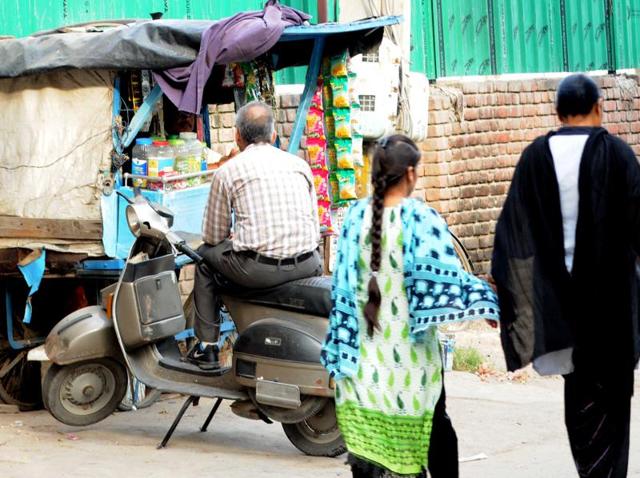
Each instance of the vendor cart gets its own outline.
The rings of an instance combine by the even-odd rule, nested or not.
[[[74,29],[0,42],[0,74],[0,218],[0,401],[19,405],[24,410],[41,405],[39,362],[27,362],[27,351],[42,343],[49,330],[64,316],[84,306],[98,303],[100,290],[117,279],[134,238],[127,227],[124,215],[126,203],[116,192],[132,196],[132,181],[139,179],[156,186],[142,191],[144,195],[175,212],[175,230],[199,236],[213,168],[161,177],[131,174],[131,147],[137,137],[164,134],[163,116],[168,105],[155,74],[177,67],[188,67],[203,53],[205,35],[218,22],[157,20],[132,22],[99,31],[81,32]],[[257,62],[270,71],[307,64],[306,82],[287,149],[296,154],[304,134],[307,114],[317,87],[323,57],[348,49],[352,56],[378,46],[385,27],[400,22],[398,17],[383,17],[346,24],[298,25],[285,28],[271,47],[258,55],[247,52],[235,61],[249,66]],[[241,104],[248,96],[237,84],[222,86],[230,70],[228,64],[214,64],[203,88],[203,99],[192,130],[211,148],[215,148],[210,139],[209,104]],[[185,187],[186,181],[201,178]]]

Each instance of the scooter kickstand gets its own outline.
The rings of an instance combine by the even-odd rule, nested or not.
[[[210,423],[214,417],[219,407],[223,400],[222,398],[218,398],[207,418],[204,423],[200,429],[201,432],[206,432]]]
[[[199,399],[199,397],[193,396],[189,396],[182,406],[168,431],[162,441],[157,447],[157,449],[163,449],[171,438],[177,426],[183,417],[185,412],[189,407],[191,405]]]

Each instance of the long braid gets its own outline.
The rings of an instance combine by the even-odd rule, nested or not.
[[[368,335],[372,336],[375,329],[381,329],[377,318],[381,302],[381,294],[377,278],[377,274],[380,268],[382,251],[381,246],[382,224],[384,208],[384,198],[386,190],[386,179],[383,175],[379,175],[374,181],[374,188],[372,204],[372,221],[370,231],[372,249],[370,266],[372,274],[368,284],[368,301],[364,309],[364,316],[367,322]]]
[[[363,311],[367,326],[368,336],[373,336],[375,329],[380,330],[378,316],[382,298],[377,276],[380,269],[382,257],[382,247],[381,243],[385,195],[388,189],[401,181],[405,176],[409,168],[415,168],[420,158],[420,151],[411,139],[403,135],[393,135],[380,141],[373,157],[372,172],[373,185],[372,210],[372,220],[369,233],[371,240],[372,249],[370,265],[371,275],[368,285],[368,300]]]

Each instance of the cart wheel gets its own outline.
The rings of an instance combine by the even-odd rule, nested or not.
[[[336,457],[346,452],[346,447],[338,427],[335,411],[335,405],[334,400],[328,400],[323,408],[314,415],[300,422],[292,424],[282,424],[283,429],[290,442],[297,448],[304,453],[311,456]]]
[[[31,362],[27,361],[27,356],[28,350],[13,350],[6,344],[5,348],[0,344],[0,401],[8,404],[17,405],[21,411],[27,411],[42,408],[42,400],[40,376],[40,362]]]
[[[125,395],[128,381],[126,369],[119,363],[114,360],[105,358],[87,361],[64,366],[52,365],[47,372],[43,384],[43,393],[47,409],[58,420],[66,425],[77,426],[87,426],[103,420],[116,410]]]

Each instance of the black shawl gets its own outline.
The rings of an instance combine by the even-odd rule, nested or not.
[[[497,284],[501,311],[501,337],[509,371],[521,368],[544,354],[570,347],[574,348],[574,364],[610,374],[618,370],[627,371],[637,363],[640,347],[636,263],[640,245],[640,166],[628,144],[601,128],[565,128],[537,139],[525,149],[516,168],[511,186],[497,225],[492,266],[492,274]],[[564,242],[559,190],[549,143],[552,134],[589,133],[581,161],[579,172],[579,206],[573,267],[571,274],[567,271],[564,260]]]

